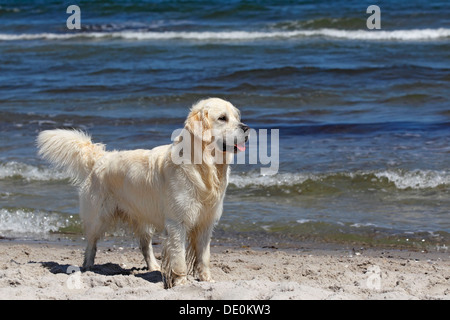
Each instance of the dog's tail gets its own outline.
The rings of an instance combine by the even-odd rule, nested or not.
[[[104,144],[93,144],[89,135],[81,131],[75,130],[69,130],[57,129],[44,131],[39,134],[37,138],[38,154],[42,157],[47,160],[60,169],[67,170],[70,176],[75,184],[81,184],[87,177],[90,173],[96,161],[106,153]]]

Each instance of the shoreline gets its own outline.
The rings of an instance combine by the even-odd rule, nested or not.
[[[0,243],[0,299],[144,299],[163,300],[167,299],[222,300],[252,299],[257,300],[280,299],[284,300],[315,299],[437,299],[450,300],[450,251],[433,252],[393,249],[355,248],[324,246],[320,248],[306,245],[302,248],[281,249],[256,246],[211,245],[211,270],[214,282],[198,282],[190,275],[188,284],[164,290],[160,272],[146,272],[141,252],[136,245],[121,246],[103,242],[99,244],[95,267],[91,272],[77,272],[83,260],[84,246],[79,243],[65,243],[21,241],[13,241],[2,239]],[[161,245],[154,245],[156,258],[160,261]]]
[[[249,248],[247,247],[287,250],[307,249],[342,250],[366,249],[387,250],[400,250],[424,252],[445,252],[450,245],[448,234],[436,235],[423,232],[415,234],[379,234],[375,230],[371,236],[363,234],[341,232],[337,234],[330,233],[325,236],[321,234],[306,234],[259,231],[244,231],[246,232],[224,230],[220,228],[216,228],[211,239],[212,246]],[[80,233],[73,233],[55,232],[43,235],[27,234],[20,236],[0,236],[0,241],[8,241],[12,243],[40,243],[60,245],[79,245],[83,247],[85,243],[84,235]],[[101,245],[113,247],[118,246],[127,247],[138,246],[138,241],[127,228],[110,229],[99,241]],[[153,238],[153,245],[159,245],[163,242],[160,234],[155,234]]]

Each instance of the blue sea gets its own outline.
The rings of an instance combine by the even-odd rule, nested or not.
[[[450,243],[450,1],[382,1],[134,1],[0,1],[0,237],[33,240],[61,238],[82,239],[77,193],[64,172],[54,170],[37,156],[35,140],[39,131],[57,128],[76,128],[89,132],[95,142],[106,143],[108,150],[146,148],[171,143],[171,133],[182,126],[190,106],[203,97],[219,97],[228,100],[241,110],[242,120],[253,129],[279,129],[279,169],[276,175],[261,175],[261,164],[233,164],[222,218],[214,233],[216,241],[255,239],[262,245],[300,244],[306,241],[349,245],[402,246],[437,249]],[[373,4],[380,6],[381,30],[367,29],[367,7]],[[81,29],[68,30],[66,8],[74,4],[80,7]]]

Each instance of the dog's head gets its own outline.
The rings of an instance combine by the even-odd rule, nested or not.
[[[215,149],[224,152],[236,153],[245,150],[245,143],[248,139],[249,127],[241,122],[239,110],[229,102],[218,98],[210,98],[197,102],[191,109],[185,123],[185,128],[193,134],[196,138],[200,139],[207,144],[214,144]]]

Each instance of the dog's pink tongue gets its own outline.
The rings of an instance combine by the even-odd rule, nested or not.
[[[242,152],[243,150],[244,152],[246,148],[244,143],[240,144],[237,144],[236,146],[238,150]]]

